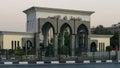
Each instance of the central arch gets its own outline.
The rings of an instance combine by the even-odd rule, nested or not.
[[[60,42],[59,47],[58,49],[59,51],[58,50],[59,54],[65,54],[70,56],[71,54],[71,41],[72,39],[71,38],[72,30],[69,24],[65,23],[60,27],[59,42],[60,40],[59,44]],[[63,50],[67,50],[65,51],[63,53]]]

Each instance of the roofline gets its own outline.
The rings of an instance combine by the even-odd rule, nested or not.
[[[85,13],[90,14],[90,15],[94,13],[94,11],[88,11],[78,10],[66,9],[58,8],[54,8],[42,7],[38,7],[32,6],[34,7],[31,7],[23,11],[25,13],[26,13],[30,10],[34,10],[33,9],[36,11],[41,9],[42,10],[48,10],[59,11],[70,12],[74,12],[79,14],[80,13]]]
[[[9,31],[0,31],[0,33],[4,34],[5,33],[14,33],[25,34],[33,34],[35,33],[25,32],[21,32]]]

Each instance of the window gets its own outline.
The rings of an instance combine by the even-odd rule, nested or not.
[[[101,51],[101,43],[99,43],[99,51]]]
[[[17,45],[19,48],[19,41],[17,41]]]
[[[12,41],[11,41],[11,47],[13,51],[14,42]]]
[[[16,49],[16,41],[14,41],[15,43],[15,51]]]
[[[103,47],[102,46],[103,46],[101,42],[101,52],[102,50],[103,52]]]
[[[103,43],[103,51],[105,51],[105,43]]]

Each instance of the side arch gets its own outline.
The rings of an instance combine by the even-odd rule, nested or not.
[[[90,45],[90,51],[92,52],[96,52],[97,50],[97,46],[95,42],[92,42]]]
[[[85,24],[80,24],[78,28],[77,28],[76,41],[76,53],[80,56],[81,56],[83,52],[87,52],[88,48],[88,34],[89,34],[87,26],[83,25]]]
[[[42,27],[42,33],[44,33],[44,30],[49,30],[52,26],[53,32],[54,33],[55,33],[55,29],[53,25],[49,22],[48,22],[44,23],[44,25]]]
[[[51,24],[54,29],[54,32],[57,33],[57,20],[55,19],[43,18],[39,18],[38,21],[38,32],[41,33],[42,31],[43,26],[47,23]]]
[[[83,24],[80,24],[78,28],[77,29],[77,34],[79,31],[84,32],[87,34],[89,34],[89,32],[87,26]]]

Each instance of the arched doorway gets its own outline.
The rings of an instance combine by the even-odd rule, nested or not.
[[[91,46],[90,49],[91,52],[96,52],[97,50],[97,46],[95,42],[92,42],[90,46]]]
[[[35,47],[32,42],[31,40],[26,40],[24,44],[24,46],[22,46],[23,50],[27,53],[25,54],[28,55],[26,54],[31,55],[35,54]]]
[[[27,47],[28,49],[32,49],[33,47],[32,42],[29,40],[27,40]]]
[[[87,51],[88,43],[88,31],[87,27],[83,24],[82,24],[78,27],[77,31],[76,40],[76,54],[80,56],[81,56],[82,52],[86,52]]]
[[[46,58],[47,57],[54,56],[54,41],[53,43],[54,39],[54,28],[51,23],[48,22],[44,24],[42,28],[42,34],[44,39],[43,40],[44,48]]]
[[[59,45],[58,48],[59,55],[60,54],[62,54],[67,56],[68,54],[70,57],[71,53],[71,44],[72,46],[71,41],[72,40],[71,37],[72,31],[70,26],[66,23],[64,23],[61,27],[60,29],[59,40],[60,41],[58,45]]]

